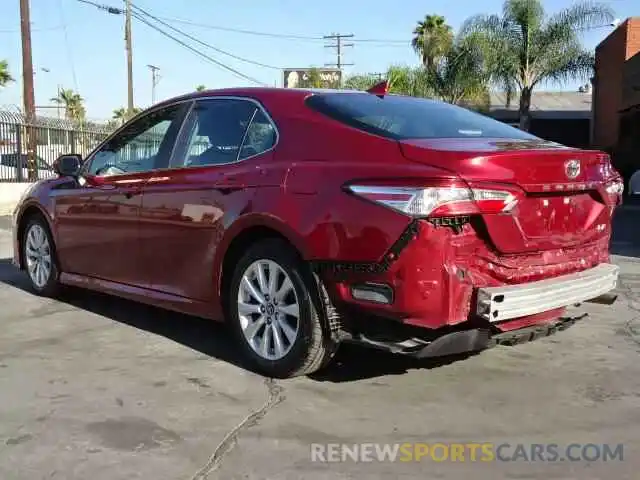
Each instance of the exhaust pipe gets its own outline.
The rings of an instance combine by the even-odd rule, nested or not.
[[[616,294],[607,293],[602,295],[601,295],[592,299],[586,300],[586,303],[592,303],[606,305],[612,305],[617,299],[618,295]]]

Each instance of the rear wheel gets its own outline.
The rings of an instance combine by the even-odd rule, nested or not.
[[[319,298],[318,285],[306,266],[291,250],[289,245],[279,240],[267,240],[251,246],[236,266],[231,283],[228,302],[230,319],[234,331],[246,357],[262,372],[270,376],[281,378],[310,374],[325,365],[332,356],[337,346],[323,331],[320,314],[315,306],[323,304],[313,300]]]
[[[59,272],[57,266],[57,262],[53,240],[45,220],[39,216],[35,216],[29,219],[22,238],[22,252],[24,265],[33,290],[37,293],[44,296],[52,296],[57,292],[59,287],[58,280]]]

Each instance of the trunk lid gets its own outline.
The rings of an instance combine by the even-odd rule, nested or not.
[[[589,243],[610,233],[610,211],[604,186],[609,174],[608,157],[600,152],[578,150],[543,141],[476,138],[457,139],[425,139],[400,141],[400,147],[404,156],[408,159],[448,170],[456,174],[471,185],[487,183],[516,186],[522,190],[522,195],[515,207],[508,213],[483,216],[488,238],[499,252],[509,254],[563,248]]]

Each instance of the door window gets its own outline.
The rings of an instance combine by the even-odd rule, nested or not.
[[[247,100],[233,99],[212,99],[198,102],[192,111],[186,124],[185,148],[177,152],[173,167],[218,165],[231,163],[238,160],[242,144],[252,119],[258,110],[256,104]]]
[[[239,160],[245,159],[259,154],[265,152],[270,149],[275,145],[277,134],[273,124],[262,110],[258,109],[255,113],[247,131],[238,159]]]
[[[96,152],[90,162],[87,173],[91,175],[106,176],[145,172],[162,167],[163,157],[167,158],[170,151],[173,136],[171,127],[176,125],[182,106],[176,105],[165,109],[151,113],[127,126],[119,132]]]

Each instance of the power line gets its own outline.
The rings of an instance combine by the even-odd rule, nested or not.
[[[325,64],[325,66],[334,66],[339,69],[346,65],[353,65],[353,63],[349,64],[342,63],[342,49],[345,47],[353,47],[353,43],[344,44],[342,41],[345,38],[352,38],[355,36],[352,34],[334,34],[322,37],[326,40],[333,40],[336,42],[325,45],[325,48],[336,48],[336,63]]]
[[[231,53],[214,46],[199,39],[163,21],[158,17],[151,14],[143,9],[132,4],[133,8],[148,17],[154,20],[164,26],[203,46],[211,49],[217,52],[235,59],[241,61],[266,68],[282,71],[282,68],[248,59]]]
[[[242,73],[237,70],[222,63],[208,55],[200,51],[153,24],[142,16],[134,12],[133,17],[167,37],[201,57],[210,62],[224,69],[229,71],[238,77],[259,85],[267,85],[258,80]]]
[[[150,22],[142,15],[136,11],[131,11],[132,17],[136,19],[187,49],[204,59],[232,73],[238,77],[259,85],[265,85],[264,83],[229,66],[204,53]],[[112,14],[123,15],[125,10],[107,5],[98,3],[88,0],[77,0],[77,1],[88,4]],[[135,9],[140,11],[152,18],[148,13],[136,6]],[[184,35],[181,31],[170,26],[168,27]]]
[[[285,34],[247,29],[241,29],[205,23],[198,22],[182,18],[172,17],[158,15],[154,18],[165,20],[170,22],[183,24],[206,29],[217,30],[242,34],[275,38],[290,40],[321,41],[325,40],[325,37],[320,35],[314,36],[310,35],[290,34]],[[352,42],[361,43],[378,43],[401,44],[409,44],[410,40],[390,39],[383,39],[369,38],[361,39],[353,38]],[[89,0],[77,0],[86,2]]]
[[[176,23],[179,23],[207,29],[217,30],[230,32],[251,35],[292,40],[323,41],[323,36],[311,36],[292,34],[280,34],[276,33],[234,28],[202,23],[184,19],[172,17],[158,16],[159,18]]]
[[[74,59],[69,39],[62,0],[59,0],[58,3],[59,10],[64,36],[66,51],[68,60],[70,64],[73,82],[77,93],[79,89],[76,72]]]
[[[65,27],[61,26],[54,26],[54,27],[32,28],[30,32],[48,31],[61,30]],[[19,28],[18,30],[12,29],[1,29],[0,33],[20,33],[21,31]]]

